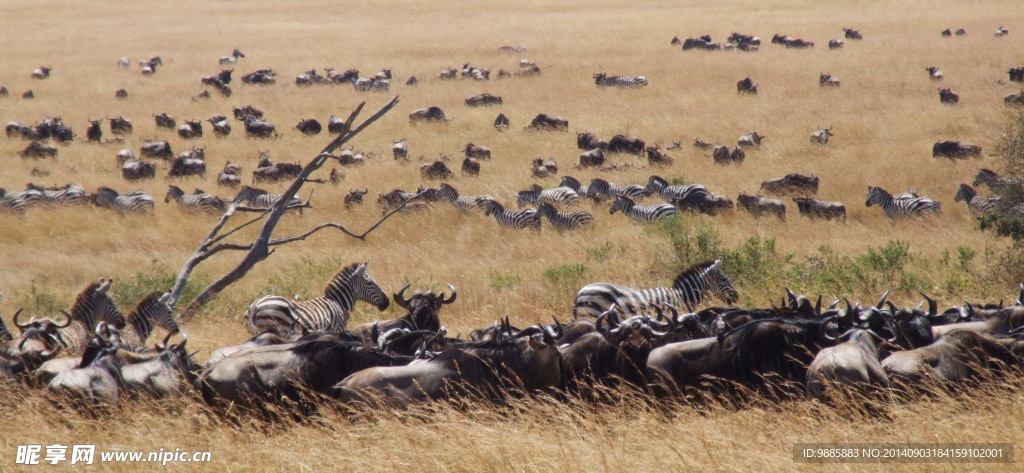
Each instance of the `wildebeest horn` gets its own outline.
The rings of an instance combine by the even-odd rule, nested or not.
[[[163,349],[167,348],[167,344],[172,336],[173,336],[173,332],[168,332],[168,333],[160,344],[159,348]]]
[[[837,322],[839,317],[837,316],[830,316],[822,321],[819,327],[819,337],[820,337],[831,342],[836,342],[837,338],[828,334],[828,326],[834,322]]]
[[[821,315],[821,310],[822,296],[820,293],[819,296],[815,305],[815,313],[816,317]]]
[[[40,352],[39,356],[43,361],[47,361],[56,357],[56,356],[61,350],[63,345],[52,333],[49,337],[53,338],[56,343],[54,348],[50,350],[45,350]]]
[[[1018,285],[1020,289],[1019,297],[1017,301],[1017,305],[1024,305],[1024,283],[1019,283]]]
[[[879,309],[881,309],[885,302],[891,290],[887,290],[882,296],[880,300],[876,305],[875,307]]]
[[[552,330],[544,330],[545,341],[549,343],[554,343],[554,341],[562,337],[564,333],[562,324],[556,317],[552,316],[555,323]],[[548,340],[549,337],[552,340]]]
[[[448,286],[451,290],[451,296],[448,298],[441,297],[443,298],[441,300],[442,304],[450,304],[454,302],[456,300],[457,294],[456,290],[454,286],[450,284],[447,284]]]
[[[929,305],[928,314],[930,316],[935,316],[937,313],[937,305],[936,301],[923,292],[919,291],[920,294],[927,300]]]
[[[890,301],[886,301],[886,303],[889,307],[890,312],[893,314],[895,314],[898,310],[898,309],[895,305],[895,304]]]
[[[21,308],[14,314],[12,322],[20,329],[23,330],[27,328],[31,324],[29,323],[23,324],[19,323],[18,319],[19,315],[23,310],[23,308]]]
[[[371,329],[370,340],[373,343],[378,343],[380,335],[379,328],[379,321],[375,321]]]
[[[409,300],[404,297],[404,291],[408,289],[412,285],[407,283],[398,293],[394,294],[394,299],[397,305],[405,309],[408,309]]]
[[[65,315],[66,319],[65,324],[61,325],[54,324],[55,327],[59,329],[60,328],[65,328],[69,326],[73,320],[72,316],[65,311],[60,309],[60,313],[61,312]]]
[[[797,304],[797,298],[795,294],[788,288],[786,288],[787,296],[791,307],[795,308]]]

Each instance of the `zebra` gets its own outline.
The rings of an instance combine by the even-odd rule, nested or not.
[[[153,291],[142,299],[135,308],[126,318],[125,324],[121,326],[115,326],[117,338],[122,348],[134,351],[138,351],[145,348],[146,341],[152,332],[154,327],[158,326],[168,331],[168,337],[180,331],[166,302],[171,294],[160,291]]]
[[[648,85],[648,82],[644,76],[613,76],[609,77],[604,73],[597,73],[593,75],[597,86],[606,87],[615,86],[623,88],[640,88]]]
[[[70,183],[62,187],[53,187],[45,188],[29,183],[26,187],[26,192],[34,191],[39,192],[41,196],[40,203],[58,205],[76,205],[84,203],[87,199],[87,195],[84,189],[80,186],[74,183]]]
[[[586,316],[596,317],[616,306],[626,315],[641,314],[657,306],[667,304],[677,307],[692,308],[699,304],[709,292],[728,304],[737,303],[739,295],[729,278],[721,271],[722,259],[696,264],[682,272],[676,277],[671,287],[661,287],[645,289],[636,289],[609,283],[594,283],[583,287],[575,297],[573,311],[575,318]]]
[[[972,212],[979,213],[986,213],[995,209],[1002,197],[996,195],[985,197],[980,196],[974,188],[966,184],[961,184],[954,198],[955,202],[965,201],[968,207]]]
[[[178,187],[174,185],[169,185],[168,191],[165,197],[165,203],[175,200],[181,208],[193,212],[198,211],[210,213],[221,213],[225,210],[226,206],[225,202],[220,198],[196,189],[193,194],[186,194]]]
[[[263,208],[268,209],[278,203],[282,196],[275,194],[270,194],[265,190],[248,186],[242,186],[233,200],[235,202],[247,202],[252,206],[256,208]],[[301,199],[293,196],[288,203],[288,207],[302,205]]]
[[[531,186],[530,190],[517,192],[517,203],[519,208],[523,208],[526,204],[532,204],[549,203],[553,205],[571,205],[576,204],[579,200],[579,195],[571,189],[564,187],[558,187],[551,189],[543,189],[539,186],[535,184]]]
[[[996,172],[981,167],[972,185],[977,187],[983,184],[993,191],[998,192],[1002,195],[1018,195],[1024,191],[1024,179],[1016,178],[1001,177]]]
[[[572,190],[581,196],[591,196],[588,186],[583,186],[576,178],[569,176],[563,176],[562,180],[558,187],[568,188]]]
[[[524,209],[516,211],[506,209],[499,203],[493,200],[488,200],[485,215],[490,217],[492,214],[500,225],[517,229],[521,229],[528,228],[533,230],[540,231],[541,227],[541,221],[535,209]]]
[[[149,213],[153,212],[155,205],[153,198],[141,190],[138,190],[124,194],[120,194],[116,191],[108,187],[100,187],[95,195],[92,196],[94,203],[98,206],[112,209],[122,213]]]
[[[70,314],[65,312],[68,318],[67,324],[57,330],[56,337],[64,346],[64,353],[72,356],[80,355],[88,343],[89,339],[94,333],[94,328],[101,322],[110,325],[123,327],[126,321],[114,302],[107,293],[112,284],[112,279],[106,280],[102,279],[98,282],[91,283],[77,295],[70,309]],[[14,320],[15,324],[24,331],[31,324],[21,324]]]
[[[868,186],[868,193],[866,202],[866,206],[869,207],[873,204],[878,204],[885,211],[887,216],[891,219],[915,216],[932,215],[938,214],[941,210],[940,203],[931,199],[925,197],[903,198],[897,199],[885,190],[878,187]]]
[[[24,215],[29,205],[28,202],[23,199],[15,197],[5,197],[0,199],[0,213],[12,213],[20,216]]]
[[[283,336],[292,334],[297,327],[302,332],[341,332],[346,329],[350,314],[358,300],[368,302],[384,312],[389,305],[389,296],[367,271],[368,262],[351,264],[338,271],[324,287],[324,296],[300,302],[295,302],[288,298],[275,295],[267,295],[253,302],[248,308],[245,315],[248,328],[254,335],[268,330],[276,332]]]
[[[649,193],[655,193],[659,195],[667,201],[695,199],[699,197],[704,198],[710,195],[706,188],[700,184],[694,184],[678,186],[671,186],[662,178],[658,176],[651,176],[645,189]]]
[[[547,217],[555,229],[560,232],[564,230],[569,230],[585,228],[591,225],[593,221],[593,215],[589,212],[583,210],[571,212],[560,212],[548,203],[541,203],[537,210],[537,217]]]
[[[461,196],[456,189],[447,183],[440,185],[436,195],[438,198],[447,200],[455,207],[468,214],[472,209],[486,210],[489,201],[493,201],[493,197],[489,195]]]
[[[353,81],[355,90],[360,91],[376,91],[385,92],[389,90],[390,82],[388,79],[369,78],[358,78]]]
[[[665,203],[652,206],[644,205],[639,205],[627,197],[619,195],[612,205],[610,211],[610,215],[620,210],[635,223],[654,223],[664,218],[678,214],[678,210],[671,204]]]
[[[603,179],[599,178],[592,179],[587,188],[588,196],[593,197],[599,195],[609,199],[619,195],[625,196],[634,199],[642,199],[648,195],[646,189],[642,186],[636,185],[618,186]]]

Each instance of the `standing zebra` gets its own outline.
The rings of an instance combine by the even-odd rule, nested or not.
[[[28,202],[20,198],[14,197],[4,197],[0,199],[0,213],[12,213],[23,217],[28,207]]]
[[[636,185],[618,186],[603,179],[599,178],[593,178],[587,187],[588,196],[592,197],[599,195],[605,198],[613,198],[620,195],[628,197],[632,199],[642,199],[648,195],[646,189],[642,186]]]
[[[664,218],[674,215],[678,213],[677,209],[671,204],[666,203],[652,206],[644,205],[639,205],[627,197],[619,195],[611,206],[610,215],[620,210],[635,223],[654,223]]]
[[[225,202],[220,198],[196,189],[193,194],[186,194],[178,187],[174,185],[169,185],[168,192],[165,197],[165,203],[175,200],[182,209],[194,212],[221,213],[225,210],[226,206]]]
[[[866,202],[866,206],[869,207],[874,204],[878,204],[885,212],[889,219],[917,216],[930,215],[937,215],[941,210],[940,203],[931,199],[925,197],[903,198],[896,199],[888,192],[878,187],[868,186],[868,193]]]
[[[87,197],[85,190],[79,185],[72,183],[66,185],[62,187],[53,187],[45,188],[29,183],[26,187],[26,192],[38,191],[41,195],[40,203],[58,205],[73,205],[85,203]]]
[[[435,196],[441,199],[447,200],[455,207],[468,214],[472,209],[486,210],[489,201],[493,201],[493,197],[489,195],[484,195],[464,196],[460,195],[456,189],[447,183],[442,183]]]
[[[727,276],[721,270],[721,259],[697,264],[679,274],[675,279],[671,287],[661,287],[645,289],[635,289],[608,283],[594,283],[581,288],[574,301],[573,313],[576,318],[583,316],[596,317],[610,309],[613,304],[627,315],[640,314],[663,304],[691,308],[700,303],[709,292],[715,295],[728,304],[734,304],[738,299],[738,293]]]
[[[248,186],[242,186],[233,200],[235,202],[246,202],[256,208],[264,208],[268,209],[275,205],[281,199],[281,195],[271,194],[265,190]],[[302,202],[298,197],[294,197],[289,201],[288,206],[301,206]]]
[[[500,225],[517,229],[521,229],[528,228],[533,230],[540,231],[541,227],[541,221],[535,209],[524,209],[516,211],[506,209],[500,204],[493,200],[488,200],[485,216],[489,216],[493,215]]]
[[[569,176],[563,176],[561,183],[560,182],[559,187],[569,188],[575,192],[580,196],[590,196],[588,186],[583,186],[576,178]]]
[[[969,209],[975,213],[986,213],[995,209],[999,202],[1001,197],[997,195],[986,197],[980,196],[974,188],[966,184],[961,184],[954,199],[955,202],[965,201]]]
[[[604,73],[595,73],[593,77],[597,86],[604,87],[616,86],[622,88],[640,88],[648,85],[648,82],[644,76],[613,76],[609,77]]]
[[[142,190],[138,190],[124,194],[120,194],[108,187],[100,187],[92,199],[97,206],[112,209],[122,213],[151,213],[155,207],[154,199]]]
[[[59,330],[53,335],[64,347],[62,354],[76,356],[81,355],[94,331],[94,327],[101,322],[116,326],[124,326],[126,322],[123,316],[107,293],[112,284],[112,280],[102,280],[92,283],[77,295],[70,309],[70,314],[64,313],[69,317],[64,325],[51,325]],[[13,322],[24,334],[29,328],[40,325],[35,319],[22,325],[15,316]]]
[[[571,212],[560,212],[548,203],[541,203],[537,210],[537,217],[547,217],[555,229],[559,231],[585,228],[591,225],[593,221],[593,215],[589,212],[583,210]]]
[[[120,341],[121,347],[134,351],[145,348],[147,340],[152,332],[154,327],[158,326],[168,331],[168,336],[180,331],[167,304],[170,294],[160,291],[153,291],[142,299],[131,313],[127,316],[124,328],[118,327],[118,337]]]
[[[367,263],[353,263],[339,270],[325,286],[323,297],[297,302],[285,297],[274,295],[267,295],[255,301],[248,307],[245,317],[248,328],[254,335],[266,331],[273,331],[283,336],[290,335],[299,328],[298,332],[340,332],[346,329],[348,320],[357,300],[368,302],[383,312],[389,305],[389,297],[376,281],[367,273]]]
[[[553,205],[573,205],[579,201],[579,195],[571,189],[564,187],[558,187],[551,189],[543,189],[539,186],[535,184],[531,186],[530,190],[517,192],[517,203],[520,209],[527,204],[538,205],[542,203],[549,203]]]
[[[694,184],[678,186],[671,186],[662,178],[658,176],[651,176],[645,189],[649,193],[655,193],[659,195],[667,201],[678,200],[685,201],[689,199],[694,199],[701,200],[697,197],[705,198],[710,195],[704,186],[700,184]]]
[[[1001,177],[996,172],[981,167],[972,185],[975,186],[985,185],[993,191],[1005,196],[1018,195],[1024,191],[1024,179],[1018,178]]]

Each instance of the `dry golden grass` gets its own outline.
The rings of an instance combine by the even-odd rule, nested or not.
[[[364,167],[346,169],[341,186],[314,185],[313,210],[283,218],[276,235],[295,234],[328,220],[358,231],[380,218],[375,193],[421,185],[419,161],[450,155],[455,169],[467,141],[493,148],[480,176],[452,181],[463,194],[487,193],[512,206],[515,193],[534,182],[551,187],[559,180],[530,178],[528,161],[552,155],[566,174],[585,182],[598,175],[619,184],[644,183],[651,174],[703,183],[716,194],[754,193],[763,179],[798,172],[822,177],[820,197],[847,203],[847,224],[802,220],[791,204],[788,224],[741,214],[685,218],[687,225],[708,224],[716,228],[729,249],[750,237],[775,238],[779,253],[805,259],[826,244],[848,256],[899,238],[927,260],[960,246],[1003,252],[1007,243],[979,230],[964,205],[951,201],[959,183],[972,181],[978,167],[996,167],[991,157],[956,163],[930,158],[933,142],[952,138],[992,148],[1007,118],[1001,98],[1017,89],[996,84],[1010,66],[1019,66],[1024,37],[1008,20],[1023,17],[1022,4],[1006,0],[967,5],[954,1],[858,2],[854,5],[799,1],[659,2],[510,2],[327,1],[41,2],[10,0],[1,5],[0,81],[12,94],[0,100],[0,120],[30,123],[57,114],[83,138],[87,119],[123,115],[136,125],[124,146],[137,150],[146,138],[169,139],[177,153],[193,145],[154,125],[151,115],[165,111],[182,120],[230,113],[231,106],[256,105],[283,135],[275,140],[246,139],[237,121],[231,137],[195,140],[208,151],[208,177],[177,184],[230,196],[213,181],[225,161],[241,162],[248,177],[262,149],[277,161],[306,163],[328,139],[303,137],[290,128],[302,118],[345,115],[362,100],[372,112],[391,95],[358,93],[347,86],[298,88],[293,76],[311,68],[359,69],[365,76],[385,67],[393,69],[392,92],[402,96],[398,107],[351,143],[374,156]],[[1013,415],[1020,391],[978,409],[950,402],[901,404],[893,422],[852,425],[835,413],[801,402],[776,410],[717,411],[705,416],[688,409],[669,419],[626,402],[620,409],[527,403],[525,413],[423,411],[428,421],[405,421],[400,414],[354,425],[341,415],[265,433],[251,426],[232,430],[211,420],[188,402],[166,411],[133,404],[104,424],[49,412],[29,393],[15,416],[4,416],[2,468],[11,468],[14,444],[89,441],[138,448],[212,448],[216,465],[227,470],[393,470],[407,465],[427,470],[545,471],[581,468],[618,471],[791,469],[790,446],[795,441],[990,441],[1012,439],[1021,427]],[[664,238],[595,207],[595,228],[578,234],[524,233],[501,229],[490,219],[437,206],[428,216],[395,217],[363,242],[327,231],[279,250],[184,327],[201,360],[214,349],[248,337],[238,318],[248,302],[269,291],[314,298],[337,266],[369,260],[371,272],[386,289],[457,286],[460,300],[445,310],[445,324],[459,334],[508,314],[522,325],[567,315],[572,296],[542,276],[545,269],[569,263],[587,263],[592,278],[642,287],[669,281]],[[83,143],[61,146],[57,160],[21,160],[15,153],[28,142],[0,138],[0,187],[17,190],[27,183],[147,190],[159,202],[153,217],[124,217],[99,209],[31,209],[24,219],[0,214],[0,311],[6,319],[20,306],[38,307],[41,293],[66,306],[81,287],[103,276],[130,282],[157,263],[166,272],[176,272],[215,218],[185,215],[162,201],[168,182],[164,177],[136,184],[122,182],[114,156],[121,146]],[[567,117],[571,130],[633,135],[664,147],[681,140],[673,168],[653,170],[635,158],[615,156],[613,162],[633,167],[612,173],[572,170],[578,154],[573,133],[526,133],[522,128],[540,112]],[[944,203],[939,218],[890,224],[880,209],[862,206],[868,184],[900,193],[911,187]],[[689,145],[697,137],[727,145],[754,129],[769,138],[739,166],[721,167]],[[759,35],[764,42],[759,53],[681,51],[668,41],[708,33],[721,42],[732,30]],[[189,98],[203,89],[198,79],[222,70],[216,60],[237,47],[247,55],[235,68],[234,96],[195,102]],[[590,77],[598,72],[646,76],[651,85],[643,90],[598,90]],[[456,119],[447,126],[409,126],[407,112],[436,104]],[[493,70],[490,82],[437,80],[439,71],[467,63]],[[532,59],[544,70],[539,77],[496,80],[498,69],[515,70],[520,57]],[[210,280],[234,265],[238,256],[225,254],[203,263],[196,278]],[[275,87],[243,86],[239,77],[261,67],[279,72]],[[788,50],[768,42],[774,32],[814,40],[812,50]],[[462,100],[481,91],[503,96],[502,107],[471,109]],[[842,36],[842,26],[858,28],[866,38],[830,52],[827,39]],[[352,187],[370,188],[367,205],[345,211],[341,197]],[[390,160],[391,140],[407,137],[413,163],[402,165]],[[811,146],[807,136],[818,126],[834,126],[835,137],[828,147]],[[160,54],[165,64],[152,78],[139,75],[138,59]],[[783,292],[781,287],[748,288],[753,303],[766,304]],[[734,83],[749,75],[761,86],[757,97],[736,95]],[[941,85],[962,95],[956,107],[939,104],[936,88]],[[830,72],[844,83],[836,90],[818,88],[818,72]],[[1012,287],[974,287],[981,295],[995,299],[1013,294]],[[512,120],[511,131],[497,134],[490,125],[500,110]],[[603,263],[588,260],[586,250],[608,244],[613,250]],[[28,76],[39,65],[53,66],[53,77],[39,82]],[[939,30],[966,27],[966,38],[940,38]],[[938,65],[947,78],[937,85],[923,69]],[[381,316],[360,305],[354,323]],[[498,52],[505,44],[526,44],[524,53]],[[934,291],[953,304],[958,298],[936,284]],[[129,71],[115,68],[121,55],[133,59]],[[995,39],[991,31],[1003,23],[1012,33]],[[52,173],[47,178],[30,178],[33,166]],[[128,89],[128,100],[113,99],[118,88]],[[421,80],[417,87],[403,86],[411,74]],[[18,98],[31,87],[35,100]]]

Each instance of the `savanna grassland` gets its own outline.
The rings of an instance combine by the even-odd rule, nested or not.
[[[439,184],[421,179],[419,165],[447,155],[457,170],[467,142],[493,150],[479,177],[456,177],[449,182],[464,194],[489,194],[509,206],[528,185],[556,186],[562,175],[643,185],[653,173],[678,182],[702,183],[715,194],[757,193],[761,181],[793,172],[821,177],[820,198],[846,203],[847,222],[808,221],[789,203],[787,223],[737,212],[715,217],[687,215],[662,225],[644,228],[595,205],[593,229],[559,235],[547,223],[540,234],[501,229],[493,219],[439,205],[423,215],[397,215],[361,241],[327,230],[279,249],[182,327],[201,361],[214,349],[249,338],[240,318],[248,303],[267,293],[316,297],[329,276],[346,263],[369,261],[369,271],[386,290],[458,288],[458,301],[443,310],[443,322],[454,336],[506,316],[521,326],[570,316],[572,297],[581,285],[601,280],[640,288],[668,284],[679,270],[700,260],[722,256],[746,306],[767,306],[791,288],[798,292],[872,301],[889,288],[900,305],[918,304],[918,289],[936,296],[942,305],[1016,298],[1022,262],[1007,239],[981,231],[965,204],[952,202],[959,183],[971,183],[980,166],[1001,170],[992,152],[1012,117],[1001,98],[1019,89],[1005,83],[1007,68],[1024,65],[1024,4],[1013,1],[812,1],[641,2],[305,1],[4,1],[0,6],[0,81],[12,94],[0,99],[0,120],[33,123],[59,115],[81,138],[59,148],[57,159],[21,159],[17,154],[28,142],[0,137],[0,187],[18,191],[27,183],[145,190],[158,201],[153,216],[126,216],[100,208],[31,208],[24,217],[0,214],[0,311],[6,323],[21,306],[25,315],[53,316],[90,282],[113,276],[113,295],[126,312],[148,291],[167,288],[217,217],[187,214],[162,201],[169,183],[230,197],[234,191],[216,186],[215,176],[227,160],[242,164],[246,182],[263,150],[277,162],[308,162],[329,141],[326,134],[310,138],[290,129],[303,118],[343,117],[363,101],[365,118],[397,93],[399,105],[350,143],[369,157],[362,167],[325,166],[345,172],[340,184],[307,184],[299,194],[314,207],[282,219],[275,236],[298,234],[322,222],[337,222],[358,233],[380,219],[377,193]],[[670,414],[631,394],[607,405],[526,401],[504,408],[434,406],[353,416],[331,410],[300,424],[227,426],[190,399],[160,403],[127,402],[99,421],[53,410],[35,391],[10,391],[0,396],[0,470],[13,472],[16,445],[95,443],[99,449],[212,451],[211,468],[226,471],[701,471],[706,470],[1007,471],[1006,465],[865,464],[828,467],[794,464],[791,451],[795,442],[1012,442],[1021,438],[1022,381],[956,398],[937,396],[892,405],[885,422],[805,401],[732,410],[727,400],[698,407],[672,404]],[[121,179],[115,153],[153,138],[169,140],[176,154],[194,145],[206,148],[208,175],[171,182],[159,166],[156,178],[131,184]],[[678,140],[673,167],[654,169],[635,156],[612,155],[615,171],[578,170],[575,131],[636,136],[664,149]],[[228,138],[216,138],[204,121],[205,138],[188,141],[155,126],[152,115],[166,111],[179,120],[207,118],[247,103],[261,109],[282,135],[275,139],[247,139],[239,121]],[[863,206],[868,184],[897,193],[912,189],[943,203],[936,218],[890,222],[880,208]],[[296,87],[294,75],[326,67],[357,69],[366,77],[385,67],[395,71],[390,94],[357,92],[349,85]],[[695,138],[735,146],[736,137],[754,130],[768,138],[739,165],[721,166],[691,144]],[[718,42],[734,31],[762,37],[760,52],[679,50],[669,40],[709,34]],[[222,70],[217,60],[237,47],[247,55],[234,66],[233,96],[192,100],[204,88],[199,79]],[[124,145],[85,143],[86,120],[121,115],[135,124]],[[983,158],[954,162],[930,157],[933,142],[955,139],[984,146]],[[241,255],[222,253],[197,268],[189,295],[233,267]],[[598,89],[591,78],[595,72],[645,76],[651,85],[640,90]],[[447,125],[409,126],[408,112],[435,104],[455,119]],[[438,80],[441,70],[468,64],[492,70],[491,81]],[[538,112],[568,118],[569,133],[523,131]],[[239,76],[265,67],[278,72],[276,86],[241,85]],[[537,63],[541,75],[497,80],[498,69],[515,70],[521,57]],[[813,50],[792,50],[768,43],[775,32],[815,41]],[[529,162],[551,156],[561,168],[557,177],[533,179]],[[355,323],[402,315],[396,306],[381,314],[361,303],[351,319]],[[484,92],[503,96],[501,107],[468,108],[463,99]],[[862,31],[864,39],[830,51],[827,40],[842,37],[844,25]],[[366,204],[347,211],[341,199],[350,188],[369,188]],[[152,76],[141,76],[137,61],[158,54],[165,64]],[[807,135],[817,127],[834,127],[829,146],[812,146]],[[734,83],[749,75],[760,87],[758,96],[737,95]],[[411,163],[391,159],[392,141],[407,138]],[[958,106],[939,104],[938,86],[960,93]],[[497,133],[491,123],[500,111],[512,121],[509,131]],[[53,66],[51,78],[32,81],[30,72],[41,65]],[[822,71],[841,79],[840,88],[819,88]],[[924,69],[939,65],[946,79],[933,83]],[[965,37],[941,38],[941,29],[966,28]],[[103,464],[100,470],[133,470],[139,465]],[[499,52],[500,45],[527,45],[524,52]],[[127,71],[115,66],[122,55],[133,60]],[[1011,31],[1005,38],[991,35],[1000,24]],[[233,238],[242,243],[255,232],[248,228]],[[124,101],[113,97],[120,87],[130,94]],[[50,175],[30,177],[33,167]],[[36,99],[19,98],[29,88]]]

